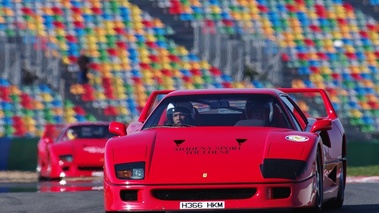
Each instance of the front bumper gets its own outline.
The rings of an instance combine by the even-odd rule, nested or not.
[[[212,203],[214,208],[227,210],[238,209],[257,209],[280,208],[292,208],[313,206],[315,198],[314,176],[300,181],[269,183],[238,183],[234,184],[182,185],[114,185],[104,180],[104,199],[105,211],[173,211],[180,210],[183,205],[188,208],[199,209],[207,209],[212,208]],[[211,204],[209,208],[206,207],[208,201]],[[180,202],[189,202],[184,204]],[[199,205],[195,203],[204,203]]]

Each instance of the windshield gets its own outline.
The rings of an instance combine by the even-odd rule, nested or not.
[[[277,98],[271,95],[259,94],[215,94],[211,95],[200,95],[174,96],[165,98],[155,110],[145,123],[142,129],[150,128],[160,126],[168,127],[175,126],[269,126],[285,128],[289,128],[288,121],[285,115],[284,111]]]
[[[65,134],[63,136],[64,140],[71,140],[81,138],[87,138],[100,139],[109,138],[115,136],[114,134],[110,133],[108,129],[108,125],[83,125],[79,126],[73,126],[66,130]]]

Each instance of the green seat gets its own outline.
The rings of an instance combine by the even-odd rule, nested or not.
[[[86,120],[88,121],[92,121],[92,122],[97,120],[94,115],[90,114],[86,114],[88,115],[85,115]]]

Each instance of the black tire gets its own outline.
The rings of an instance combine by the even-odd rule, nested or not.
[[[312,209],[312,212],[320,212],[322,211],[323,199],[323,172],[322,157],[320,151],[317,152],[316,164],[317,162],[316,169],[316,182],[317,186],[316,199],[315,205]]]
[[[323,203],[323,167],[321,159],[322,159],[320,151],[317,152],[316,162],[316,166],[315,177],[316,177],[315,188],[317,188],[315,203],[313,207],[307,208],[298,208],[292,209],[292,212],[299,213],[318,213],[322,211]]]
[[[343,161],[343,165],[342,166],[340,175],[339,180],[339,185],[337,197],[328,202],[327,207],[331,209],[339,209],[343,206],[344,198],[345,184],[346,184],[345,180],[346,170],[346,161]]]

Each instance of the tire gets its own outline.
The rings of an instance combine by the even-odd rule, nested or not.
[[[320,151],[317,152],[316,162],[316,166],[315,177],[316,177],[315,188],[317,188],[315,203],[313,207],[307,208],[298,208],[292,209],[292,212],[299,213],[318,213],[322,211],[323,203],[323,168],[321,159],[322,159]]]
[[[322,211],[323,199],[323,170],[322,159],[320,151],[317,152],[316,165],[316,184],[317,189],[316,196],[316,201],[314,207],[310,208],[313,209],[310,211],[315,212],[320,212]]]
[[[41,163],[39,159],[38,161],[36,171],[36,172],[38,176],[38,180],[39,182],[46,181],[49,179],[41,175]]]
[[[333,209],[339,209],[342,207],[344,200],[345,183],[346,167],[346,161],[343,161],[343,165],[342,166],[340,175],[339,180],[339,184],[338,193],[336,198],[331,200],[332,201],[328,202],[327,207]]]

